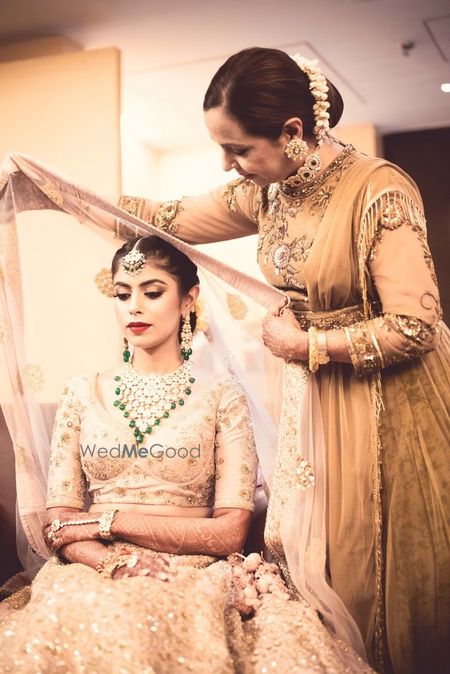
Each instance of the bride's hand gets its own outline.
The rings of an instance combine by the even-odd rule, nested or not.
[[[299,325],[293,312],[289,309],[284,309],[279,316],[279,306],[268,312],[262,323],[262,335],[264,344],[268,347],[274,356],[288,360],[293,360],[306,361],[308,358],[308,333],[302,330]]]
[[[169,562],[161,554],[143,549],[137,555],[137,562],[131,566],[123,565],[113,571],[110,577],[114,580],[119,580],[123,578],[138,576],[150,576],[166,582],[170,580],[173,574],[169,566]],[[132,557],[129,553],[128,557]],[[127,559],[125,555],[124,560]]]
[[[74,513],[68,513],[55,518],[49,519],[43,528],[43,532],[46,543],[50,550],[55,553],[62,547],[68,544],[75,542],[94,540],[100,538],[99,527],[98,523],[70,525],[64,526],[64,522],[92,519],[95,515],[85,512],[78,512]],[[62,526],[57,531],[53,531],[52,526],[52,522],[59,520]]]

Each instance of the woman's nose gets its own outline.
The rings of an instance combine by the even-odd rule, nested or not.
[[[129,310],[131,315],[132,314],[141,313],[140,303],[140,299],[138,295],[136,294],[132,294],[130,301]]]
[[[235,168],[235,163],[233,157],[231,153],[227,151],[223,151],[222,164],[223,168],[225,171],[229,171],[234,168]]]

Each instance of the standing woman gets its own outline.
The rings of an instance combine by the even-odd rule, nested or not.
[[[292,310],[267,316],[263,328],[264,341],[274,355],[289,361],[304,361],[317,378],[325,434],[327,475],[327,546],[330,583],[359,625],[371,661],[378,669],[397,674],[444,673],[448,659],[449,592],[448,555],[448,428],[449,388],[448,330],[442,325],[437,282],[427,242],[422,200],[414,181],[398,167],[380,159],[372,159],[330,137],[329,131],[340,119],[344,105],[337,89],[323,76],[316,63],[272,49],[251,48],[231,56],[213,77],[204,100],[205,119],[212,139],[222,147],[224,170],[235,169],[242,177],[203,196],[162,203],[122,196],[120,205],[137,216],[186,241],[200,244],[259,233],[258,262],[268,282],[288,294]]]

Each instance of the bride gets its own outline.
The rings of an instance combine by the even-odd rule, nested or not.
[[[123,362],[100,374],[77,376],[67,383],[58,406],[52,438],[44,535],[52,554],[30,585],[4,599],[0,605],[0,671],[113,673],[202,672],[255,674],[269,672],[372,672],[352,648],[330,634],[317,611],[298,593],[283,568],[255,552],[245,557],[241,554],[251,525],[258,463],[248,402],[238,379],[224,370],[194,364],[192,334],[196,327],[195,307],[199,289],[196,265],[183,253],[156,235],[132,239],[116,252],[112,264],[116,317],[125,339]],[[273,508],[269,507],[267,528],[271,544],[280,537]]]

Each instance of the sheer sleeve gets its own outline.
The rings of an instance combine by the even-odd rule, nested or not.
[[[185,197],[180,200],[165,202],[155,202],[138,197],[120,196],[119,207],[150,224],[191,244],[204,243],[227,240],[257,233],[258,229],[257,216],[261,191],[250,181],[240,178],[205,194],[195,197]]]
[[[76,393],[76,387],[75,380],[71,380],[66,387],[58,404],[52,436],[50,460],[48,479],[47,508],[56,507],[68,507],[83,508],[86,485],[85,476],[82,468],[79,449],[80,417],[80,403]]]
[[[224,385],[218,409],[216,443],[215,451],[216,461],[215,486],[215,509],[222,508],[239,508],[253,511],[257,469],[257,457],[250,413],[248,403],[241,387],[235,382],[227,381]]]
[[[435,348],[438,342],[441,317],[438,288],[432,260],[427,242],[425,219],[421,208],[412,198],[401,192],[385,192],[374,207],[379,215],[368,260],[368,269],[372,283],[381,303],[382,314],[376,318],[358,323],[345,329],[348,349],[357,374],[363,376],[381,368],[417,357]]]

